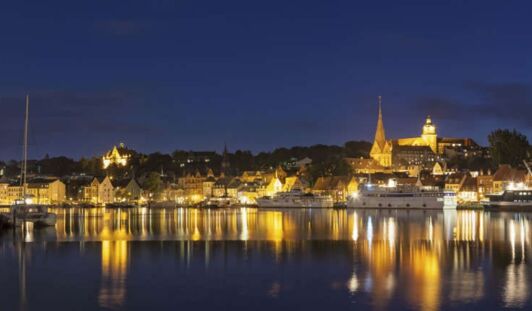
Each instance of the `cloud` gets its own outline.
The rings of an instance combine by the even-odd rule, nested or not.
[[[494,84],[476,83],[467,83],[466,88],[474,93],[481,99],[481,104],[477,112],[485,116],[503,120],[514,121],[532,128],[532,86],[527,84],[517,83]]]
[[[129,137],[135,135],[145,136],[157,134],[158,127],[135,119],[135,110],[142,106],[142,102],[136,101],[135,94],[123,91],[104,91],[80,92],[47,90],[34,92],[30,96],[30,138],[42,145],[54,144],[53,140],[66,142],[79,141],[84,137],[92,137],[96,140],[89,143],[96,143],[98,137]],[[0,103],[5,121],[0,123],[0,131],[6,134],[0,138],[0,144],[11,146],[19,146],[21,141],[24,113],[24,95],[16,96],[0,97]]]
[[[469,82],[464,85],[464,90],[474,98],[471,102],[462,100],[458,100],[444,96],[430,96],[418,97],[414,103],[414,108],[438,118],[447,119],[453,119],[462,118],[467,120],[478,119],[488,119],[513,124],[516,126],[523,126],[528,128],[532,128],[532,85],[520,83],[508,83],[492,84],[476,82]]]

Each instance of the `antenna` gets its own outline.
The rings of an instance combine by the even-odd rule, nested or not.
[[[523,162],[528,171],[528,173],[531,177],[532,175],[532,171],[528,164],[526,160],[523,160]]]
[[[23,200],[25,200],[26,193],[27,171],[28,146],[28,134],[29,112],[29,95],[26,95],[25,112],[24,138],[23,141],[23,159],[21,177],[21,184],[23,188]]]

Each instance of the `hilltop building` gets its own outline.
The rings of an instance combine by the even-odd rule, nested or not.
[[[112,150],[108,151],[102,158],[103,166],[104,169],[106,169],[113,164],[118,166],[122,166],[122,167],[126,166],[130,158],[130,155],[127,150],[124,144],[120,143],[119,147],[115,146],[114,146]]]
[[[383,119],[381,97],[379,96],[378,118],[374,142],[370,152],[371,158],[377,161],[381,166],[388,167],[399,165],[422,165],[438,161],[439,157],[444,154],[447,148],[478,148],[478,146],[472,139],[466,138],[450,138],[438,137],[436,125],[432,121],[430,116],[427,117],[420,136],[419,137],[403,138],[392,140],[386,138]]]

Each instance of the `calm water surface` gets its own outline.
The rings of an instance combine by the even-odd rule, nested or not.
[[[0,310],[334,310],[437,310],[482,308],[487,310],[531,308],[532,267],[529,259],[532,254],[531,237],[532,213],[493,213],[478,211],[461,211],[457,212],[299,209],[295,210],[262,210],[243,208],[220,210],[175,209],[154,211],[135,209],[122,211],[98,209],[84,210],[58,210],[58,222],[55,228],[2,232],[0,238]]]

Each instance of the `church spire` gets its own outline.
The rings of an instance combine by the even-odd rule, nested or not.
[[[378,120],[377,125],[374,142],[374,145],[378,145],[378,147],[382,150],[383,150],[386,143],[385,129],[384,128],[382,114],[382,97],[378,95],[378,105],[379,109],[378,114]]]
[[[380,95],[378,98],[378,104],[379,108],[377,126],[375,134],[374,142],[370,152],[370,157],[379,162],[379,164],[383,166],[388,167],[392,165],[391,150],[391,145],[386,139],[383,121],[382,112],[382,98]]]

